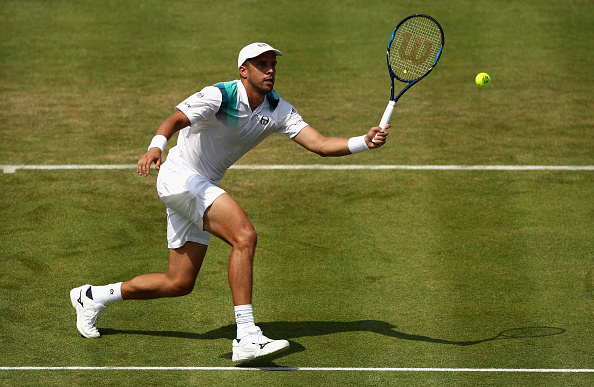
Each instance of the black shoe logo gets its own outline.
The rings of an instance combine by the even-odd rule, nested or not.
[[[80,307],[84,307],[84,305],[82,301],[82,290],[81,290],[79,295],[79,299],[78,297],[77,302],[82,306]]]
[[[271,342],[267,342],[262,344],[258,343],[252,343],[255,345],[259,345],[260,347],[260,349],[264,349],[265,346]]]

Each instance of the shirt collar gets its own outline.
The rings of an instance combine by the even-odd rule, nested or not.
[[[244,104],[249,108],[249,102],[246,89],[241,81],[242,80],[237,80],[238,84],[237,88],[238,92],[239,102],[243,103]]]
[[[243,103],[251,112],[251,109],[248,98],[246,89],[241,80],[237,80],[238,84],[237,86],[239,102]],[[256,112],[261,110],[266,106],[269,104],[267,98],[264,98],[263,102],[257,107],[252,112]]]

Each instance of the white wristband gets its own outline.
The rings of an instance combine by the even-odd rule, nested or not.
[[[160,149],[162,154],[168,141],[166,137],[162,135],[157,135],[155,136],[154,136],[147,150],[147,151],[151,148],[155,147]]]
[[[367,145],[365,139],[366,135],[362,135],[362,136],[355,137],[351,137],[348,141],[348,147],[351,153],[353,154],[369,150],[370,149]]]

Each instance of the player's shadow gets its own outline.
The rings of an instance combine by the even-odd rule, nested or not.
[[[460,346],[467,346],[479,344],[489,341],[500,339],[513,339],[551,336],[564,333],[566,329],[551,327],[527,327],[511,329],[499,332],[496,336],[477,340],[468,340],[460,341],[443,339],[421,335],[411,334],[396,330],[397,326],[383,321],[373,320],[360,320],[349,322],[327,321],[274,322],[264,322],[258,324],[264,332],[272,337],[280,337],[288,339],[294,339],[304,337],[328,335],[345,332],[370,332],[397,339]],[[229,325],[209,331],[199,335],[201,339],[208,339],[233,338],[236,332],[235,325]]]
[[[533,338],[557,335],[564,333],[566,329],[551,327],[527,327],[511,329],[499,332],[496,336],[477,340],[467,340],[461,341],[443,339],[421,335],[411,334],[396,330],[397,326],[379,320],[362,320],[349,322],[328,321],[264,322],[258,324],[266,334],[273,338],[281,338],[289,340],[291,344],[289,350],[277,356],[282,357],[292,353],[300,352],[306,349],[297,342],[290,340],[305,337],[329,335],[346,332],[370,332],[397,339],[447,345],[464,346],[469,346],[500,339],[510,339]],[[122,330],[107,328],[99,328],[102,335],[132,334],[205,340],[227,339],[231,340],[235,338],[236,328],[234,324],[225,326],[203,333],[196,333],[172,331],[156,331]],[[275,366],[272,362],[276,357],[271,357],[263,364],[258,362],[257,366]],[[231,358],[231,353],[227,353],[220,356],[224,358]]]

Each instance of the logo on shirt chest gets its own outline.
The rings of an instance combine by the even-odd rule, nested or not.
[[[265,126],[270,122],[270,118],[266,116],[262,116],[259,121],[262,126]]]

